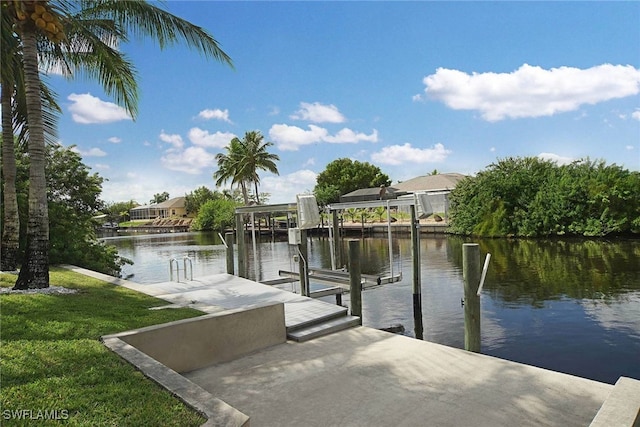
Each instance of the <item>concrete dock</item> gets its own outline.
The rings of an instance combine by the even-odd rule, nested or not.
[[[250,416],[252,425],[263,426],[488,426],[588,426],[614,386],[584,379],[363,327],[357,327],[303,343],[288,342],[227,363],[200,369],[184,375],[189,379],[222,400]]]
[[[305,342],[287,341],[232,360],[181,373],[183,377],[208,393],[203,394],[220,399],[250,417],[251,425],[262,426],[306,425],[310,426],[588,426],[614,389],[613,385],[598,382],[360,326],[356,326]],[[248,308],[270,302],[283,302],[287,330],[308,322],[313,318],[342,308],[332,304],[307,298],[244,279],[224,274],[206,277],[191,281],[142,285],[72,267],[68,268],[164,299],[174,304],[192,306],[209,313]]]

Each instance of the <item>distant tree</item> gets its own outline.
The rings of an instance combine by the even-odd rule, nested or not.
[[[317,176],[316,185],[314,189],[314,193],[319,204],[324,205],[338,201],[340,196],[358,189],[386,186],[391,184],[390,178],[385,174],[378,167],[366,162],[353,161],[348,158],[342,158],[333,161],[327,165],[324,171]]]
[[[151,204],[158,204],[168,200],[170,196],[168,192],[165,192],[161,193],[156,193],[150,201]]]
[[[243,202],[243,195],[241,190],[237,188],[235,189],[222,189],[221,193],[224,199],[228,200],[232,200],[235,202],[240,206]]]
[[[373,212],[380,222],[383,222],[386,214],[387,210],[384,206],[378,206],[380,207],[376,207]]]
[[[440,172],[436,169],[434,169],[431,173],[431,175],[438,175],[439,173]]]
[[[133,200],[131,200],[124,202],[120,202],[106,203],[104,208],[102,210],[107,216],[107,222],[119,222],[126,221],[129,216],[129,211],[133,208],[139,206],[139,204]]]
[[[203,185],[192,192],[185,195],[185,206],[187,213],[192,214],[197,214],[201,206],[208,201],[217,199],[224,198],[223,194],[217,191],[213,191]]]
[[[351,222],[355,222],[355,219],[359,212],[356,208],[348,208],[344,213],[345,216],[350,219]]]
[[[217,230],[222,231],[233,226],[235,221],[234,222],[235,209],[238,204],[232,200],[219,198],[205,202],[200,208],[197,216],[192,225],[192,229],[200,231],[206,231]]]
[[[279,173],[276,164],[279,160],[279,156],[269,153],[268,148],[274,144],[270,142],[264,142],[264,138],[259,131],[250,131],[245,133],[244,139],[233,138],[225,149],[227,153],[217,153],[216,158],[219,169],[212,175],[216,182],[216,186],[220,186],[230,180],[232,185],[237,185],[242,191],[245,205],[249,205],[249,187],[253,184],[255,191],[254,195],[259,195],[258,185],[260,181],[258,170],[268,171],[277,175]],[[255,196],[256,202],[260,204],[259,196]]]

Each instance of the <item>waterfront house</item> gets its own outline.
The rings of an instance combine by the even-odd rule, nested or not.
[[[133,208],[129,211],[131,220],[141,220],[145,219],[152,220],[160,218],[176,218],[174,217],[184,218],[189,217],[186,210],[185,201],[186,201],[185,197],[175,197],[164,202],[150,205],[144,205]]]

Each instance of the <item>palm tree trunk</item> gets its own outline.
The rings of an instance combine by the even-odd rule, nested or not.
[[[241,189],[245,205],[245,206],[249,206],[249,201],[248,194],[246,186],[246,183],[243,181],[240,182],[241,188]]]
[[[42,112],[40,93],[40,79],[38,67],[37,44],[35,28],[33,24],[24,26],[22,33],[26,104],[29,133],[28,151],[30,160],[29,185],[27,239],[24,258],[14,289],[44,288],[49,286],[49,262],[48,258],[49,242],[49,229],[45,171],[45,147]]]
[[[6,82],[2,82],[1,94],[2,110],[2,169],[4,182],[3,187],[3,197],[4,213],[2,235],[2,245],[0,265],[0,271],[13,271],[17,270],[17,260],[19,248],[19,219],[16,188],[16,167],[14,139],[12,121],[12,99],[13,85]]]
[[[259,205],[260,205],[258,189],[258,186],[257,181],[254,181],[255,192],[256,204]]]

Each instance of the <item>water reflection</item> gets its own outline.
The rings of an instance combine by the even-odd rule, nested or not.
[[[612,383],[621,375],[640,378],[640,240],[603,241],[599,240],[522,240],[488,239],[474,241],[479,243],[482,255],[490,251],[492,257],[482,299],[482,352],[504,358]],[[468,239],[452,236],[430,236],[421,238],[422,315],[414,320],[410,239],[394,235],[391,262],[386,238],[367,238],[362,241],[362,273],[384,275],[402,270],[403,280],[364,291],[363,297],[363,322],[365,326],[383,328],[402,323],[408,336],[418,336],[421,322],[425,340],[462,348],[464,344],[464,313],[460,302],[463,295],[462,274],[462,245]],[[107,241],[117,246],[121,254],[136,261],[134,266],[127,266],[125,273],[134,273],[133,281],[148,283],[168,280],[169,259],[188,256],[193,259],[194,277],[226,271],[225,249],[215,234],[199,233],[114,238]],[[279,269],[297,271],[297,263],[292,260],[296,250],[285,241],[263,240],[256,245],[255,255],[251,244],[246,245],[249,278],[260,280],[277,278]],[[310,266],[324,268],[332,267],[327,238],[314,238],[309,241],[308,256]],[[346,254],[347,243],[345,239],[342,243]],[[344,304],[350,303],[345,294]]]

